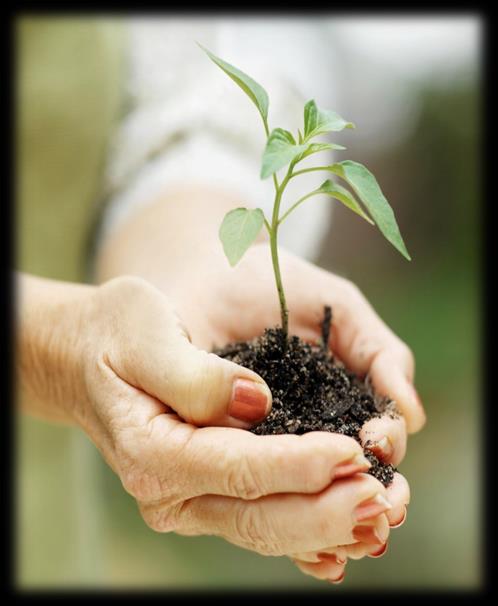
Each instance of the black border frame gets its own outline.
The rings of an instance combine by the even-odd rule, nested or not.
[[[138,8],[95,6],[89,4],[67,4],[48,2],[43,6],[37,3],[21,3],[9,8],[7,19],[1,20],[5,30],[2,39],[2,57],[5,79],[9,81],[8,94],[4,99],[6,107],[3,114],[4,124],[4,145],[8,146],[7,161],[3,163],[5,196],[1,205],[3,236],[1,307],[2,316],[0,350],[4,378],[2,385],[4,393],[2,409],[7,418],[2,425],[4,450],[2,460],[11,498],[2,519],[6,552],[4,561],[2,591],[7,599],[38,598],[60,599],[75,598],[116,597],[120,600],[138,598],[187,598],[206,597],[236,599],[259,596],[283,597],[322,596],[327,599],[352,601],[362,596],[368,597],[368,603],[411,598],[433,597],[439,600],[449,597],[452,601],[485,599],[494,593],[492,539],[494,527],[494,509],[491,498],[492,446],[496,415],[494,404],[491,399],[492,355],[491,345],[494,341],[490,325],[492,317],[492,270],[497,251],[491,236],[495,203],[490,185],[490,142],[493,137],[492,68],[495,68],[492,11],[483,3],[476,2],[449,6],[439,4],[391,6],[355,3],[339,10],[324,3],[306,2],[307,11],[266,5],[264,9],[254,6],[250,9],[235,10],[214,4],[209,7],[191,6],[191,10],[178,9],[168,6],[143,5]],[[18,16],[28,14],[51,15],[126,15],[170,13],[176,16],[234,14],[247,17],[256,14],[294,16],[325,13],[392,16],[449,15],[473,14],[481,17],[483,37],[482,41],[481,86],[482,101],[481,112],[482,164],[481,180],[482,186],[481,197],[483,201],[481,217],[482,246],[481,251],[481,300],[482,304],[481,333],[483,369],[481,377],[483,409],[482,414],[483,477],[489,479],[489,483],[483,482],[482,509],[482,587],[477,591],[415,589],[408,591],[355,591],[339,592],[334,596],[326,586],[323,590],[282,592],[278,591],[267,592],[259,590],[238,592],[230,590],[160,591],[142,592],[138,590],[111,591],[107,590],[20,590],[15,587],[15,487],[13,451],[16,433],[14,399],[14,366],[15,280],[13,270],[15,263],[15,88],[14,22]]]

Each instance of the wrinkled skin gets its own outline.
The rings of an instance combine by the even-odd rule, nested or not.
[[[186,534],[213,533],[261,553],[285,554],[292,558],[304,573],[331,580],[341,578],[346,560],[380,553],[391,527],[403,522],[409,497],[408,482],[398,473],[388,490],[361,469],[349,477],[332,480],[339,459],[338,448],[359,446],[352,438],[319,432],[303,436],[256,436],[231,429],[212,427],[194,428],[164,410],[159,421],[166,432],[170,427],[175,437],[193,434],[187,441],[198,453],[188,482],[202,482],[193,469],[206,470],[202,477],[224,476],[221,469],[209,471],[216,458],[228,463],[235,457],[234,471],[223,472],[240,488],[222,493],[224,497],[204,495],[202,509],[189,499],[171,516],[171,504],[157,493],[134,492],[146,521],[158,530],[172,530]],[[181,324],[193,345],[206,351],[233,341],[249,339],[262,333],[265,328],[279,324],[280,315],[268,244],[262,236],[235,268],[229,267],[216,234],[224,213],[238,205],[232,195],[207,188],[186,187],[166,194],[136,214],[109,237],[100,250],[97,267],[100,282],[127,272],[141,276],[164,292],[181,318]],[[372,450],[383,460],[398,465],[405,455],[407,433],[418,431],[425,423],[425,413],[413,387],[414,363],[412,352],[380,319],[355,285],[280,249],[280,261],[289,310],[291,333],[312,341],[318,339],[324,304],[332,306],[334,316],[330,339],[331,350],[359,375],[369,375],[376,390],[395,399],[404,417],[374,419],[365,424],[359,437],[373,443]],[[196,425],[228,424],[214,409],[226,406],[227,395],[219,394],[217,406],[205,401],[194,410],[178,397],[169,400],[156,394],[157,399],[170,405],[180,416]],[[352,537],[354,507],[376,493],[387,497],[392,507],[361,523],[377,528],[377,536],[363,531],[361,541]],[[236,521],[229,529],[220,527],[229,521],[232,508],[237,509]],[[151,485],[162,486],[180,476],[174,474],[165,481],[151,479]],[[206,394],[209,390],[191,386],[190,393]],[[211,485],[206,492],[220,495]],[[183,455],[175,456],[180,468]],[[215,449],[219,457],[208,456]],[[254,459],[252,448],[260,454]]]

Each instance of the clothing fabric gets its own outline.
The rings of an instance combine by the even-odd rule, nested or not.
[[[272,178],[262,181],[259,177],[261,157],[266,138],[259,113],[251,101],[205,54],[195,42],[199,43],[251,76],[267,90],[270,100],[269,120],[270,129],[278,126],[295,132],[302,127],[304,103],[313,97],[321,107],[334,108],[333,57],[327,32],[317,19],[213,18],[148,17],[134,19],[129,24],[127,99],[129,109],[119,126],[113,141],[105,177],[105,186],[109,200],[102,226],[102,239],[140,208],[153,201],[165,190],[187,183],[220,187],[233,191],[237,205],[260,206],[270,218],[274,195]],[[332,204],[317,198],[302,206],[289,217],[281,230],[280,244],[301,256],[312,259],[317,255],[323,238],[328,229]],[[285,193],[282,211],[300,196],[319,186],[325,178],[323,174],[311,173],[293,179]],[[321,158],[325,164],[332,160],[330,153],[324,153]]]

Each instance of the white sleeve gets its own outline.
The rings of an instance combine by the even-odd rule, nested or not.
[[[156,17],[130,19],[129,34],[127,90],[129,106],[113,140],[105,178],[108,203],[101,230],[103,237],[139,208],[155,199],[161,192],[187,182],[222,187],[234,192],[234,199],[250,206],[260,206],[269,217],[274,196],[272,179],[259,180],[261,155],[266,141],[259,113],[242,91],[205,56],[196,41],[252,76],[267,90],[270,100],[269,120],[270,128],[279,126],[295,132],[302,126],[304,103],[312,97],[323,107],[334,108],[334,89],[331,80],[333,55],[325,31],[316,19],[295,20]],[[281,230],[280,243],[300,256],[313,259],[328,228],[332,204],[318,198],[291,214]],[[310,173],[294,179],[286,190],[283,210],[300,196],[320,184],[327,177],[322,173]],[[332,160],[325,152],[321,159],[325,164]]]

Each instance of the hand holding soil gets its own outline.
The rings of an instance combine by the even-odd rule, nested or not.
[[[389,466],[399,464],[406,451],[406,433],[420,430],[426,418],[413,386],[414,362],[409,348],[389,330],[353,284],[277,248],[277,227],[290,210],[318,192],[334,196],[369,221],[349,192],[328,181],[279,217],[278,209],[286,182],[303,171],[292,172],[302,158],[332,146],[307,142],[315,135],[349,126],[333,112],[319,110],[313,100],[306,104],[304,135],[299,133],[299,144],[289,132],[277,128],[269,135],[264,94],[257,97],[268,138],[262,174],[275,178],[276,204],[271,226],[259,211],[227,212],[220,232],[230,263],[241,261],[235,269],[226,263],[212,226],[220,220],[219,212],[234,201],[230,194],[193,186],[167,192],[108,236],[97,257],[101,286],[85,286],[21,276],[18,353],[21,391],[30,397],[20,399],[33,415],[80,425],[136,500],[143,518],[155,531],[194,535],[215,535],[263,555],[288,555],[305,574],[340,583],[347,560],[384,554],[391,528],[403,522],[409,497],[408,482]],[[401,236],[371,173],[357,163],[349,161],[320,168],[350,180],[365,197],[384,235],[408,258]],[[274,173],[290,159],[290,167],[281,185]],[[269,244],[258,234],[263,222],[269,234]],[[327,307],[332,309],[332,324],[323,313]],[[223,347],[222,357],[209,352]]]
[[[107,280],[123,267],[135,268],[167,295],[182,319],[194,346],[208,352],[241,341],[249,341],[263,334],[266,328],[278,326],[280,316],[279,300],[276,296],[268,242],[252,244],[236,268],[231,268],[225,259],[214,227],[233,198],[225,193],[207,189],[186,188],[166,195],[124,224],[108,241],[100,256],[100,279]],[[413,356],[408,348],[382,321],[354,284],[281,249],[280,258],[289,308],[289,332],[309,343],[321,342],[324,305],[329,305],[334,313],[328,344],[333,354],[361,377],[369,376],[376,393],[392,398],[403,415],[394,419],[388,415],[372,419],[363,426],[359,435],[363,446],[368,440],[380,443],[377,454],[386,449],[385,461],[398,466],[406,451],[406,432],[416,432],[425,423],[425,414],[413,388]],[[287,553],[303,570],[319,578],[336,579],[342,575],[345,562],[318,562],[318,554],[333,554],[341,560],[381,554],[385,547],[390,524],[395,526],[403,520],[409,497],[408,483],[395,472],[393,482],[387,487],[363,471],[355,474],[368,479],[389,501],[393,507],[362,524],[378,526],[379,537],[349,532],[347,540],[326,538],[311,549],[297,547],[310,533],[310,525],[336,523],[330,500],[322,510],[324,496],[340,486],[328,476],[329,488],[313,495],[297,487],[294,495],[303,495],[295,518],[283,515],[289,500],[275,490],[264,498],[266,502],[278,503],[278,513],[256,507],[262,518],[261,526],[267,545],[262,547],[258,524],[251,522],[258,546],[244,546],[263,553],[282,548],[282,540],[291,550]],[[321,464],[320,457],[294,459],[294,450],[312,439],[347,439],[361,450],[361,446],[352,438],[322,431],[314,431],[304,435],[257,436],[248,431],[233,432],[227,428],[203,427],[200,434],[211,436],[217,447],[203,441],[207,448],[199,456],[205,469],[214,456],[224,460],[246,443],[247,436],[257,441],[246,444],[285,444],[284,449],[276,458],[272,473],[293,475],[305,470],[312,481]],[[253,423],[237,420],[226,414],[231,391],[228,382],[224,401],[219,393],[219,410],[225,412],[214,421],[202,414],[202,406],[190,412],[171,399],[167,402],[196,425],[224,424],[251,430],[264,415],[260,409],[253,416]],[[143,343],[148,373],[156,372],[156,383],[168,372],[164,350],[151,356],[149,344],[166,333],[157,326]],[[170,245],[168,249],[168,263],[149,263],[151,257],[161,259],[164,251],[164,229],[180,234],[184,222],[189,222],[193,246]],[[144,306],[142,316],[134,321],[133,334],[143,334],[141,323],[156,316]],[[253,473],[254,465],[241,457],[238,475]],[[212,401],[201,399],[216,391],[203,387],[197,403]],[[199,393],[189,386],[187,373],[183,373],[188,393]],[[208,209],[201,220],[193,221],[200,209]],[[184,423],[171,434],[178,436],[184,431]],[[264,502],[259,499],[249,504],[252,508]],[[272,525],[278,521],[285,524],[278,530]],[[158,360],[158,365],[148,368],[151,359]],[[150,515],[167,516],[167,505],[164,512]],[[149,245],[145,253],[143,244],[145,237]],[[226,531],[221,535],[232,541]],[[159,456],[152,451],[150,456],[155,459]],[[196,532],[204,532],[200,523]],[[175,212],[181,206],[182,216]],[[267,462],[260,465],[270,470]],[[355,482],[348,489],[355,490]]]
[[[91,438],[113,470],[119,475],[125,489],[136,498],[144,520],[155,530],[189,535],[212,534],[265,555],[288,555],[306,572],[337,581],[343,574],[345,556],[355,558],[382,552],[389,534],[389,525],[399,522],[410,496],[407,483],[399,474],[388,489],[366,472],[370,468],[359,443],[350,437],[326,432],[312,432],[305,435],[258,436],[237,426],[250,428],[251,424],[232,415],[246,417],[251,404],[268,409],[271,399],[267,386],[254,372],[194,347],[167,297],[142,279],[121,277],[94,288],[21,276],[19,349],[22,386],[33,396],[29,401],[34,414],[79,425]],[[201,424],[225,424],[233,427],[197,427],[184,419]],[[330,553],[338,555],[340,561],[329,562]]]
[[[320,342],[323,307],[327,302],[335,311],[328,343],[332,351],[360,376],[368,376],[375,392],[393,398],[402,415],[393,415],[389,411],[362,424],[359,435],[362,446],[367,445],[384,462],[398,466],[406,453],[407,424],[410,432],[418,431],[425,422],[425,414],[412,385],[414,366],[411,351],[382,321],[354,284],[282,250],[281,263],[286,278],[286,289],[290,312],[290,333],[298,336],[308,343]],[[264,332],[266,327],[277,325],[280,318],[278,300],[274,295],[273,275],[269,262],[269,244],[261,243],[250,247],[245,256],[235,268],[228,267],[221,256],[194,258],[198,279],[194,282],[188,279],[189,270],[171,276],[177,287],[176,304],[189,329],[194,344],[209,350],[226,343],[249,341]],[[393,507],[375,521],[380,525],[382,541],[388,524],[397,527],[404,519],[409,496],[408,484],[403,476],[396,472],[385,494]],[[326,549],[341,558],[355,559],[373,554],[381,555],[385,547],[373,536],[364,541],[354,541],[339,547],[330,545]],[[303,569],[323,579],[326,570],[329,578],[342,564],[319,563],[317,551],[302,553],[294,558]],[[271,418],[278,406],[279,394],[274,393],[272,410],[267,418]],[[258,372],[263,373],[271,369],[262,361]],[[303,400],[303,407],[313,412],[313,406]],[[226,346],[225,351],[236,352],[237,346]],[[239,363],[248,363],[243,357],[234,358]],[[304,439],[319,433],[300,436],[297,440]],[[253,432],[265,425],[256,423]],[[203,306],[191,303],[201,301]],[[298,436],[272,436],[284,438]]]
[[[307,343],[289,331],[289,309],[277,241],[280,226],[295,209],[312,196],[327,195],[337,200],[372,225],[376,225],[384,236],[407,260],[411,259],[398,227],[393,211],[373,174],[364,165],[351,160],[305,168],[297,167],[306,157],[331,149],[344,150],[342,146],[331,143],[310,143],[316,137],[356,126],[333,111],[320,109],[313,98],[305,104],[303,125],[296,135],[280,127],[270,130],[268,119],[269,98],[265,89],[251,77],[201,46],[208,56],[249,98],[259,112],[266,136],[266,144],[262,155],[260,175],[262,180],[272,176],[275,192],[271,216],[266,216],[261,208],[234,208],[226,214],[218,232],[229,264],[233,267],[241,260],[264,227],[269,236],[271,258],[280,310],[280,326],[276,328],[266,325],[263,334],[251,340],[232,343],[214,351],[219,355],[258,372],[270,386],[274,399],[274,405],[269,417],[252,429],[257,435],[300,434],[322,430],[353,437],[363,444],[368,459],[372,464],[368,472],[388,487],[393,483],[395,469],[389,461],[401,460],[405,447],[404,420],[384,385],[385,398],[379,398],[369,376],[364,380],[367,371],[382,368],[384,377],[388,375],[384,345],[389,355],[396,349],[385,328],[376,322],[355,290],[350,289],[349,297],[354,304],[353,311],[366,313],[373,336],[361,330],[359,344],[350,336],[342,358],[353,352],[353,363],[350,370],[329,352],[332,314],[329,302],[325,301],[320,342]],[[329,172],[345,181],[352,192],[335,181],[326,180],[320,187],[299,198],[284,212],[280,212],[283,195],[291,179],[312,171]],[[424,422],[421,406],[413,386],[414,361],[410,351],[405,347],[397,353],[403,357],[403,378],[397,377],[398,387],[415,412],[412,430]],[[340,355],[340,337],[348,332],[340,322],[333,325],[340,334],[336,348]],[[358,376],[351,368],[355,361],[360,363]],[[280,177],[276,175],[284,167],[287,171]]]

